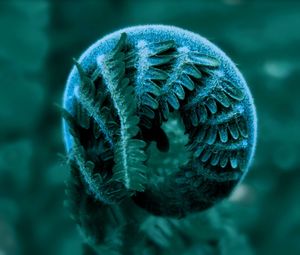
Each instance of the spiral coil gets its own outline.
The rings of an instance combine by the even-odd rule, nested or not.
[[[73,175],[87,195],[104,205],[112,205],[120,202],[127,198],[132,198],[137,205],[156,215],[182,217],[191,212],[204,210],[227,196],[246,173],[253,155],[256,137],[256,117],[251,95],[242,76],[226,55],[204,38],[181,29],[165,26],[141,26],[122,30],[105,37],[90,48],[75,65],[69,77],[64,99],[64,135]],[[152,144],[156,143],[156,150],[162,152],[168,160],[171,139],[165,126],[172,121],[174,130],[182,130],[181,134],[187,137],[187,144],[181,144],[180,151],[187,155],[187,160],[176,166],[171,162],[167,170],[153,169],[150,157]]]

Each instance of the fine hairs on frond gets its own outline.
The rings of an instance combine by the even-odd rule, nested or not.
[[[236,186],[245,176],[249,168],[254,152],[256,140],[256,118],[253,100],[244,78],[230,59],[218,48],[203,37],[175,27],[159,25],[150,25],[126,28],[108,35],[95,43],[76,61],[67,81],[62,112],[64,120],[64,137],[71,171],[71,175],[67,190],[67,203],[73,217],[87,238],[98,245],[98,251],[107,251],[107,246],[99,246],[108,235],[116,234],[121,241],[122,227],[118,233],[105,227],[102,216],[124,227],[129,208],[142,208],[153,216],[182,218],[191,213],[207,209],[228,196]],[[153,242],[166,244],[174,226],[172,219],[149,219],[143,223],[141,230],[144,234],[150,233],[146,228],[152,229],[161,239],[148,235]],[[178,146],[178,158],[170,158],[171,146]],[[92,227],[92,221],[103,226],[98,228]],[[186,136],[187,142],[177,136]],[[86,251],[94,251],[87,246]],[[117,247],[122,247],[119,241]]]

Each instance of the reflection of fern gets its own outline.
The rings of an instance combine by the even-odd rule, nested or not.
[[[229,59],[205,40],[185,31],[162,26],[155,27],[131,29],[116,33],[97,43],[77,62],[69,78],[65,99],[66,109],[62,111],[65,119],[65,137],[69,155],[75,187],[80,187],[80,191],[70,192],[69,200],[76,215],[77,222],[86,233],[103,242],[109,232],[91,228],[91,221],[98,222],[98,215],[110,211],[118,201],[118,207],[125,209],[131,197],[135,204],[156,215],[182,217],[191,212],[207,209],[228,195],[245,174],[252,156],[255,142],[255,115],[250,94],[243,79]],[[153,218],[135,220],[143,222],[141,230],[152,243],[165,248],[176,224],[171,220],[160,219],[153,216]],[[180,134],[185,134],[188,142],[177,149],[177,158],[168,158],[168,151],[173,144],[178,145],[186,139],[170,140],[168,127]],[[90,210],[91,218],[81,217]],[[87,198],[92,206],[89,210],[85,202]],[[156,150],[166,154],[152,154]],[[120,213],[122,218],[128,208]],[[152,155],[163,155],[157,159]],[[152,141],[157,145],[153,150]],[[156,233],[154,238],[148,233]],[[72,202],[73,195],[77,198]]]

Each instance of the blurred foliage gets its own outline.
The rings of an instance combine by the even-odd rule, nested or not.
[[[247,80],[255,100],[258,117],[258,139],[256,156],[248,176],[228,200],[210,210],[179,221],[150,216],[137,228],[149,241],[134,248],[142,254],[165,254],[200,255],[213,254],[236,255],[265,254],[279,255],[284,254],[295,255],[300,254],[300,205],[299,201],[300,161],[298,154],[300,150],[300,106],[298,98],[300,94],[300,32],[300,3],[296,0],[285,1],[225,0],[221,1],[171,0],[163,1],[159,0],[139,1],[135,0],[67,1],[1,0],[0,5],[0,124],[0,254],[11,255],[19,254],[30,255],[40,254],[77,255],[82,254],[82,239],[63,205],[64,195],[64,182],[68,177],[68,170],[58,153],[64,153],[61,131],[61,119],[54,106],[54,102],[60,104],[65,82],[72,63],[72,57],[78,57],[83,50],[96,40],[116,29],[131,25],[156,23],[171,24],[199,33],[218,45],[235,61]],[[84,246],[86,254],[94,254],[90,247]]]

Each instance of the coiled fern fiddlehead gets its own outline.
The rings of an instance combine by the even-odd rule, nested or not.
[[[69,204],[74,215],[78,207],[87,209],[82,204],[85,199],[94,199],[95,208],[89,210],[104,214],[105,205],[113,205],[130,198],[139,206],[156,215],[182,217],[189,213],[206,209],[227,196],[246,173],[253,155],[256,138],[256,120],[255,111],[251,95],[244,79],[233,63],[221,50],[205,39],[193,33],[175,27],[150,25],[127,28],[108,35],[91,46],[78,60],[69,76],[64,97],[64,137],[71,167],[72,179],[67,190],[71,201]],[[78,225],[84,225],[84,220],[77,215]],[[179,154],[170,153],[177,145]]]

